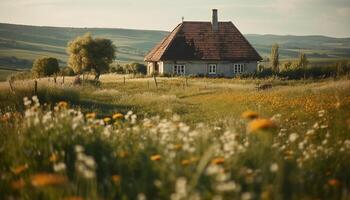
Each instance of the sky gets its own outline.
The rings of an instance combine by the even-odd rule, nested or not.
[[[268,34],[291,35],[323,35],[337,37],[350,37],[350,0],[0,0],[0,22],[31,25],[48,26],[73,27],[127,28],[171,31],[177,24],[181,23],[181,18],[184,17],[185,21],[211,21],[211,9],[215,8],[218,9],[219,21],[231,21],[239,28],[242,33],[249,34]]]

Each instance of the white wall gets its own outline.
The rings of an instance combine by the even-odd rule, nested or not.
[[[176,64],[184,64],[186,69],[186,75],[208,75],[208,64],[217,64],[217,76],[222,76],[231,77],[235,76],[233,69],[234,64],[244,64],[245,66],[245,73],[252,73],[256,71],[257,69],[257,62],[255,61],[240,62],[218,61],[208,62],[210,61],[175,61],[177,62],[171,61],[160,61],[159,63],[158,61],[159,67],[159,73],[162,74],[173,74],[173,66]],[[154,65],[152,64],[148,63],[150,64],[148,65]]]

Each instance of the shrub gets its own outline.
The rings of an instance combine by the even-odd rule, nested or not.
[[[61,67],[60,74],[62,76],[72,76],[76,75],[73,70],[73,69],[67,66],[62,68]]]
[[[56,58],[50,57],[43,57],[35,60],[33,64],[32,71],[34,77],[41,77],[50,76],[59,72],[59,66],[58,61]]]

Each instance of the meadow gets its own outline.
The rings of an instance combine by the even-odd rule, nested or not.
[[[345,77],[336,79],[287,81],[275,79],[245,79],[173,78],[157,77],[157,86],[153,78],[108,74],[101,76],[101,84],[97,85],[85,80],[81,86],[72,86],[73,77],[58,78],[55,84],[52,79],[44,78],[38,80],[38,87],[35,93],[33,80],[16,81],[11,92],[8,82],[0,82],[0,199],[207,199],[265,199],[350,199],[350,171],[348,167],[350,156],[350,80]],[[272,83],[272,89],[259,91],[255,87],[263,83]]]

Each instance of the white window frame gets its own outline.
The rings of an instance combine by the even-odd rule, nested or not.
[[[185,75],[186,73],[186,68],[184,64],[175,64],[173,67],[173,74],[180,75]]]
[[[208,74],[212,74],[210,75],[214,74],[217,74],[217,64],[208,64]]]
[[[234,63],[233,70],[234,74],[240,74],[244,72],[245,70],[245,64],[239,63],[235,64]]]

